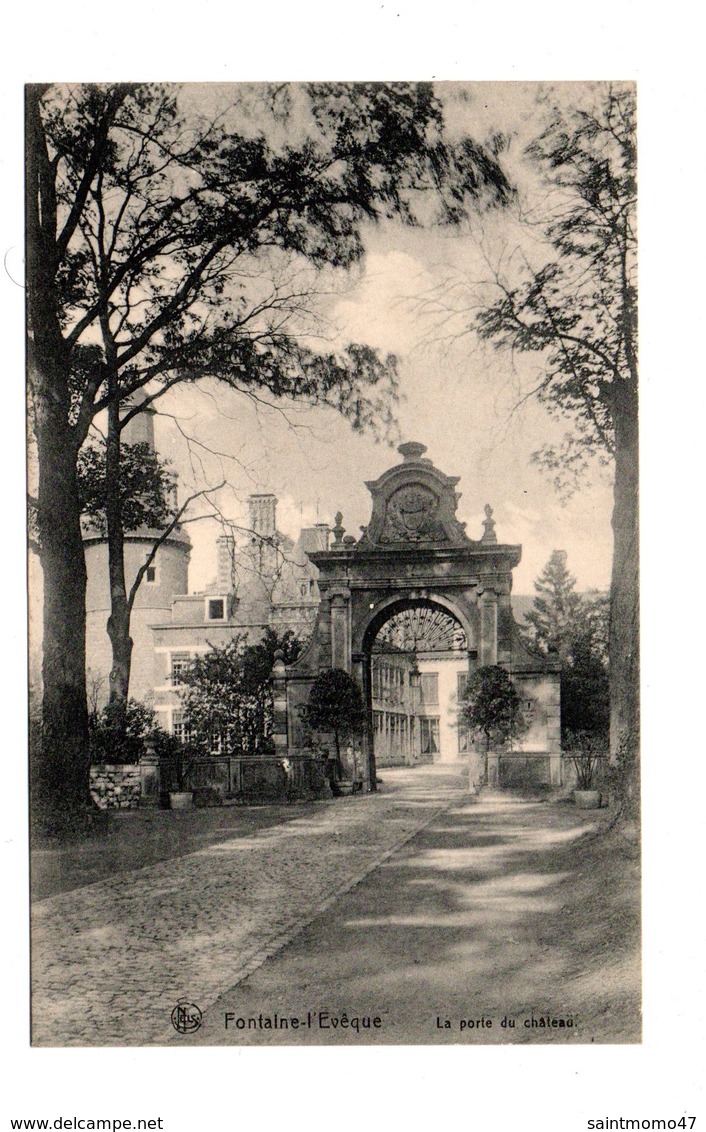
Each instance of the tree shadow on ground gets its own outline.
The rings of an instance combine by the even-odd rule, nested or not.
[[[219,1000],[211,1009],[198,1041],[206,1044],[278,1042],[345,1044],[356,1041],[397,1044],[463,1042],[633,1042],[640,1041],[639,880],[637,863],[623,852],[617,832],[605,829],[608,815],[586,816],[569,807],[513,800],[454,806],[302,933],[292,945]],[[383,1025],[359,1038],[348,1029],[316,1026],[296,1033],[257,1028],[225,1029],[225,1011],[247,1020],[261,1014],[379,1016]]]
[[[107,813],[99,835],[70,843],[55,842],[33,847],[30,854],[31,897],[33,902],[91,884],[119,873],[138,869],[181,856],[234,838],[247,837],[262,830],[282,825],[317,811],[317,807],[331,803],[304,804],[293,806],[232,806],[180,812],[167,810],[143,810]]]

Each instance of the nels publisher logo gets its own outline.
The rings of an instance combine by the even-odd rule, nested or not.
[[[199,1029],[202,1023],[202,1012],[196,1005],[185,1000],[180,1000],[174,1008],[171,1014],[171,1021],[174,1028],[179,1034],[188,1034],[193,1033]]]

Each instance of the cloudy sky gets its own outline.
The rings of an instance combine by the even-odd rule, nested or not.
[[[392,222],[366,231],[366,258],[351,276],[323,281],[329,292],[319,303],[326,335],[335,343],[362,342],[399,356],[401,397],[397,412],[401,440],[421,440],[434,463],[447,474],[460,476],[459,516],[471,537],[480,537],[484,503],[493,506],[500,540],[523,545],[522,561],[515,573],[515,592],[532,592],[532,583],[555,548],[564,548],[580,589],[608,586],[612,545],[610,524],[611,486],[609,473],[598,468],[567,503],[559,498],[547,474],[531,463],[531,453],[563,432],[534,401],[517,404],[538,371],[538,358],[528,358],[521,369],[508,356],[482,347],[467,330],[468,316],[463,314],[471,285],[488,277],[489,265],[519,247],[529,254],[538,252],[512,211],[481,216],[461,231],[406,229]],[[331,520],[340,509],[347,532],[357,535],[371,512],[365,483],[400,460],[394,449],[357,434],[333,412],[283,405],[269,409],[225,396],[206,389],[182,391],[163,407],[178,418],[182,430],[166,415],[157,424],[158,446],[175,461],[184,489],[227,478],[228,487],[219,494],[219,505],[232,521],[245,522],[244,499],[250,491],[271,491],[278,496],[278,527],[294,538],[302,524]],[[541,120],[540,98],[549,88],[527,83],[445,84],[443,91],[452,127],[482,139],[500,130],[511,139],[504,161],[523,194],[523,207],[533,206],[537,186],[522,150]],[[213,576],[216,524],[206,521],[189,526],[194,545],[190,585],[200,589]],[[553,84],[551,97],[574,102],[594,99],[596,84]],[[214,459],[199,447],[188,452],[181,432],[231,457]]]

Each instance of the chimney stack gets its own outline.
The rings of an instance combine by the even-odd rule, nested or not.
[[[256,554],[257,571],[263,576],[269,577],[275,573],[277,564],[276,511],[277,500],[275,495],[270,493],[249,495],[248,499],[250,514],[250,527],[253,533],[251,538]]]
[[[217,541],[217,589],[219,594],[227,595],[235,593],[235,569],[234,538],[230,535],[221,535]]]
[[[253,494],[248,497],[250,513],[250,528],[261,537],[270,538],[274,537],[276,530],[276,509],[277,499],[272,493],[265,494]]]

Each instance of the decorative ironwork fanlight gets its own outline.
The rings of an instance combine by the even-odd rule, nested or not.
[[[464,630],[454,617],[441,609],[427,606],[415,606],[397,612],[380,629],[375,642],[374,651],[394,651],[412,653],[414,657],[414,665],[417,669],[417,654],[433,652],[458,652],[467,651],[468,645]],[[416,675],[413,668],[411,675]]]

